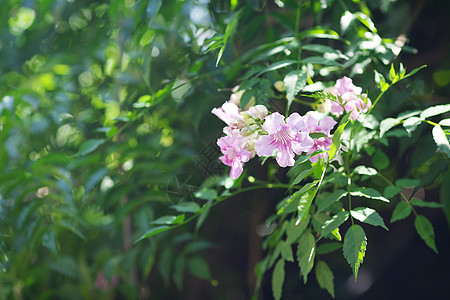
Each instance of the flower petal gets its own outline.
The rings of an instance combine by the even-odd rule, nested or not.
[[[303,118],[297,113],[292,113],[286,120],[286,122],[288,126],[291,130],[299,131],[301,126],[302,126],[302,120]]]
[[[304,132],[310,132],[308,133],[317,132],[318,125],[318,121],[314,116],[310,114],[306,114],[302,119],[302,121],[303,125],[301,130]]]
[[[269,136],[261,136],[255,144],[255,149],[258,156],[272,156],[275,149],[277,148],[276,145],[273,141],[273,139]]]
[[[274,134],[280,131],[286,124],[284,120],[284,116],[283,116],[277,112],[275,112],[265,118],[265,121],[262,127],[262,128],[270,134]]]
[[[276,159],[278,164],[282,167],[293,166],[295,162],[294,157],[294,153],[288,148],[284,146],[279,148],[278,151]]]
[[[235,161],[231,166],[230,173],[230,177],[234,178],[235,179],[239,178],[243,171],[242,163],[238,161]]]
[[[325,133],[325,134],[329,135],[331,130],[337,123],[334,119],[328,116],[325,116],[320,122],[319,127],[321,128],[321,132]]]

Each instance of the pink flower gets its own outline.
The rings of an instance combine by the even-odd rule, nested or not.
[[[369,98],[368,99],[366,94],[361,94],[363,88],[357,87],[353,84],[351,79],[344,76],[342,79],[337,80],[335,86],[325,90],[330,93],[336,97],[330,104],[330,110],[333,115],[338,116],[344,113],[344,109],[347,112],[351,112],[350,120],[361,120],[360,114],[368,111],[372,104]]]
[[[348,92],[353,93],[357,95],[360,95],[363,89],[352,84],[352,79],[349,78],[345,76],[342,78],[337,80],[335,85],[334,87],[336,90],[339,96],[342,96],[343,94]]]
[[[302,118],[302,131],[309,133],[322,133],[326,135],[326,137],[320,137],[312,140],[314,143],[307,153],[310,154],[318,150],[329,151],[332,141],[330,134],[331,129],[338,123],[330,117],[325,117],[319,122],[312,114],[308,114]],[[328,158],[327,153],[321,153],[310,158],[310,161],[314,163],[318,161],[320,156],[321,157],[327,160]]]
[[[227,130],[227,136],[218,139],[217,143],[219,146],[221,151],[224,155],[218,158],[226,165],[231,166],[230,177],[235,178],[239,178],[239,177],[243,171],[243,163],[248,161],[250,159],[251,153],[244,149],[247,143],[247,139],[239,134],[239,130]]]
[[[245,118],[241,115],[239,111],[239,107],[235,104],[230,102],[225,102],[222,106],[221,108],[213,108],[211,112],[221,119],[223,121],[229,126],[233,128],[233,129],[238,128],[242,128],[245,124]]]
[[[262,127],[269,135],[262,135],[255,144],[255,149],[259,157],[260,156],[269,156],[273,155],[274,150],[278,150],[276,159],[278,164],[282,167],[293,166],[295,162],[294,159],[295,154],[300,154],[303,152],[307,152],[314,143],[307,133],[299,132],[302,118],[298,113],[293,113],[285,120],[284,116],[281,115],[276,112],[264,118],[266,119]]]

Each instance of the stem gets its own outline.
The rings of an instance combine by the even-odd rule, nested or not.
[[[264,188],[273,189],[271,188],[282,189],[288,188],[291,186],[288,184],[274,184],[268,183],[270,184],[263,184],[247,187],[234,192],[228,195],[220,197],[218,197],[216,201],[210,205],[210,209],[211,208],[224,201],[225,200],[241,193],[259,189],[266,189]],[[173,229],[186,224],[195,219],[204,211],[200,210],[193,215],[182,223],[177,224],[172,226],[170,229]],[[301,188],[298,186],[293,186],[296,187]]]
[[[434,126],[439,125],[439,124],[428,120],[424,120],[424,122],[426,122],[431,125]]]
[[[376,99],[373,104],[369,109],[367,113],[365,115],[363,121],[359,123],[359,125],[354,133],[352,129],[352,133],[351,136],[354,137],[358,133],[362,126],[367,116],[368,115],[369,115],[377,103],[387,90],[390,90],[388,89],[394,85],[392,83],[388,88],[380,93]]]
[[[347,175],[348,180],[347,181],[347,188],[348,202],[349,208],[348,208],[352,225],[353,227],[354,225],[354,220],[352,214],[351,215],[352,204],[351,199],[352,201],[351,194],[351,187],[352,179],[351,181],[352,174],[350,171],[349,159],[349,155],[345,155],[344,160],[344,164],[345,172]]]
[[[315,103],[311,103],[297,98],[293,98],[293,101],[298,103],[306,105],[310,107],[312,107],[316,104]]]

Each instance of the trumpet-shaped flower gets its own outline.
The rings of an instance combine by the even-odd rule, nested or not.
[[[309,150],[306,154],[310,154],[318,150],[328,151],[332,143],[330,132],[333,127],[338,123],[330,117],[325,117],[321,120],[316,119],[312,114],[308,114],[303,117],[301,126],[303,132],[312,133],[322,133],[327,136],[324,136],[313,139],[314,144]],[[310,161],[314,163],[318,161],[319,157],[326,159],[328,159],[327,153],[321,153],[310,158]]]
[[[368,111],[372,104],[370,100],[366,94],[361,94],[362,88],[358,87],[353,84],[351,79],[344,76],[342,79],[337,80],[335,86],[327,89],[327,91],[337,98],[330,102],[330,110],[333,115],[337,116],[341,115],[344,111],[351,112],[350,116],[351,120],[360,120],[360,114]]]
[[[303,152],[307,152],[314,144],[314,143],[307,133],[300,132],[300,127],[302,123],[302,117],[297,113],[292,114],[285,120],[284,116],[276,112],[264,118],[266,119],[262,127],[268,134],[266,135],[262,135],[255,144],[255,149],[258,156],[271,156],[277,150],[277,155],[276,159],[278,164],[282,167],[293,166],[295,162],[294,159],[295,154],[300,154]]]
[[[342,78],[337,80],[335,85],[334,87],[336,90],[337,94],[341,96],[345,93],[349,93],[347,92],[353,93],[357,95],[360,95],[362,91],[362,88],[356,86],[352,83],[352,79],[349,78],[345,76]]]
[[[247,143],[247,139],[239,134],[239,130],[228,130],[227,136],[218,139],[217,143],[221,151],[224,155],[218,158],[226,165],[231,166],[230,177],[237,179],[241,174],[243,170],[243,163],[248,161],[251,157],[251,153],[245,149]]]
[[[226,102],[219,108],[213,108],[211,112],[221,119],[223,121],[229,126],[234,129],[241,128],[245,125],[245,118],[241,115],[239,111],[239,107],[235,104],[230,102]]]

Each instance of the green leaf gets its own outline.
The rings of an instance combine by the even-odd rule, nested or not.
[[[432,249],[437,253],[438,253],[435,243],[435,235],[433,227],[430,221],[425,217],[421,215],[417,215],[415,221],[415,227],[420,237],[425,241],[426,245]]]
[[[149,230],[144,234],[139,237],[134,243],[136,243],[151,236],[152,236],[167,230],[171,228],[170,226],[157,226],[159,227],[154,227]]]
[[[301,48],[304,50],[315,52],[324,53],[330,53],[337,54],[338,52],[334,49],[328,46],[323,45],[319,44],[306,44],[301,46]]]
[[[314,177],[318,179],[321,179],[324,172],[324,168],[325,168],[324,164],[324,160],[323,158],[319,158],[318,162],[314,164],[313,171]]]
[[[435,127],[434,125],[432,132],[433,138],[437,146],[442,152],[446,153],[449,158],[450,156],[450,145],[448,140],[445,134],[440,125],[436,125]]]
[[[285,85],[286,89],[288,103],[287,104],[287,109],[289,109],[295,96],[305,87],[307,78],[307,74],[305,71],[301,70],[295,70],[297,71],[292,71],[290,72],[285,76],[283,81]]]
[[[279,69],[284,68],[295,63],[297,63],[297,61],[293,60],[285,60],[274,63],[265,68],[255,75],[257,77],[265,73],[273,71]]]
[[[183,202],[176,205],[172,205],[171,208],[172,208],[179,212],[186,213],[194,213],[200,210],[200,206],[197,203],[193,202]]]
[[[329,137],[325,134],[320,132],[312,132],[314,133],[309,133],[309,136],[313,139],[317,139],[323,137]]]
[[[202,212],[199,217],[196,223],[196,231],[198,231],[203,224],[209,214],[211,206],[212,206],[212,201],[214,200],[208,200],[208,201],[202,208]]]
[[[334,290],[334,277],[332,272],[328,265],[324,262],[322,261],[318,261],[315,268],[315,273],[317,281],[319,285],[322,289],[326,289],[333,298],[335,297]]]
[[[422,120],[421,118],[416,117],[413,117],[406,119],[403,124],[403,125],[407,132],[409,137],[411,137],[412,132],[421,124]]]
[[[336,155],[339,148],[340,148],[341,138],[342,135],[345,127],[348,123],[349,121],[350,113],[347,113],[342,119],[338,127],[333,134],[332,140],[332,144],[330,146],[330,150],[328,151],[329,161],[333,160]]]
[[[317,189],[311,189],[313,190],[309,190],[304,194],[302,195],[299,201],[298,208],[298,215],[297,222],[303,220],[308,213],[312,202],[317,192]]]
[[[422,69],[427,67],[427,65],[421,65],[423,66],[414,69],[409,73],[406,75],[401,78],[404,79],[405,79],[412,76]]]
[[[202,258],[198,256],[193,256],[195,257],[191,257],[188,261],[188,267],[190,272],[196,277],[200,279],[209,280],[211,280],[211,275],[210,270],[208,265],[203,258]]]
[[[396,186],[406,188],[412,188],[417,186],[420,184],[420,180],[419,179],[415,179],[403,178],[404,179],[400,179],[396,180]]]
[[[322,231],[321,236],[326,236],[330,234],[330,233],[341,225],[348,219],[349,215],[350,214],[346,211],[342,211],[337,214],[333,216],[330,220],[326,221],[322,227]]]
[[[304,170],[303,171],[299,173],[295,179],[293,181],[289,188],[289,189],[293,187],[292,186],[296,185],[302,181],[305,177],[312,173],[312,168]]]
[[[335,228],[331,233],[332,236],[339,241],[342,241],[342,238],[339,231],[339,228]]]
[[[444,105],[439,105],[427,108],[420,114],[420,118],[423,120],[430,117],[438,115],[443,114],[450,111],[450,104],[446,104]]]
[[[290,244],[285,241],[280,242],[282,243],[281,255],[283,259],[290,262],[294,262],[294,261],[291,244]]]
[[[363,166],[357,166],[354,171],[356,174],[372,176],[377,175],[378,172],[374,168]]]
[[[174,254],[172,249],[168,248],[164,251],[162,251],[158,259],[158,269],[163,279],[164,285],[166,287],[168,287],[171,273],[172,269],[172,265],[174,261],[174,257],[173,256]]]
[[[286,231],[287,237],[287,243],[290,244],[296,242],[305,230],[309,224],[309,216],[308,216],[302,220],[297,225],[297,223],[296,219],[292,219],[288,226]]]
[[[387,230],[388,230],[381,216],[373,209],[365,207],[357,207],[359,208],[352,209],[350,213],[356,219],[364,223],[375,226],[380,226]]]
[[[242,96],[240,102],[240,107],[241,107],[245,108],[250,102],[252,98],[255,94],[255,90],[250,88],[250,89],[245,90],[245,91]]]
[[[321,65],[334,66],[340,66],[341,64],[333,60],[329,59],[319,56],[312,56],[302,60],[302,63],[321,64]]]
[[[398,79],[398,75],[397,75],[395,70],[394,68],[394,64],[391,64],[390,70],[389,73],[389,77],[392,82],[396,82]]]
[[[78,156],[83,156],[90,153],[94,151],[101,145],[105,142],[104,141],[103,139],[92,139],[90,140],[84,141],[81,145],[78,152],[75,154]]]
[[[284,261],[283,259],[279,259],[275,266],[272,276],[272,289],[275,300],[277,300],[281,299],[282,293],[282,289],[284,281],[285,276],[284,265]]]
[[[183,223],[185,216],[183,213],[182,215],[176,216],[174,216],[170,215],[161,217],[151,222],[152,224],[161,225],[168,225],[180,223]]]
[[[178,255],[175,261],[174,265],[174,269],[172,274],[173,280],[178,290],[181,291],[183,285],[183,281],[186,262],[185,261],[185,257],[182,255]]]
[[[372,188],[355,188],[350,194],[353,196],[364,197],[369,199],[380,200],[386,202],[390,202],[389,200],[384,197],[376,190]]]
[[[313,268],[316,249],[315,246],[315,239],[312,233],[308,230],[301,235],[298,245],[297,252],[297,257],[301,273],[304,283],[308,282],[307,281],[307,276]]]
[[[443,208],[443,206],[441,203],[433,202],[428,202],[415,198],[413,198],[410,202],[411,205],[418,207],[438,208]]]
[[[399,124],[400,124],[401,121],[420,114],[422,112],[418,111],[411,111],[413,112],[409,112],[401,114],[398,118],[388,118],[384,120],[380,123],[380,138],[389,130],[393,127]]]
[[[342,198],[347,195],[346,191],[342,189],[339,189],[334,192],[330,194],[331,193],[323,193],[318,197],[316,201],[317,205],[317,209],[316,213],[322,212],[324,210],[328,207],[333,203],[338,201]]]
[[[217,191],[212,189],[207,188],[203,188],[200,190],[195,192],[194,195],[197,198],[205,200],[215,200],[217,197]]]
[[[400,121],[394,118],[387,118],[380,122],[380,138],[388,131],[395,126],[399,124]]]
[[[228,42],[228,39],[234,34],[240,15],[240,11],[234,13],[232,17],[230,19],[225,30],[225,34],[223,36],[222,43],[221,41],[222,46],[220,48],[216,62],[216,67],[217,67],[222,57]]]
[[[444,119],[439,122],[439,125],[442,126],[450,126],[450,118],[446,119]]]
[[[385,188],[384,193],[383,193],[386,198],[391,198],[400,193],[402,189],[400,187],[392,185],[390,185]]]
[[[412,210],[410,205],[407,203],[403,201],[400,201],[396,206],[394,210],[390,221],[391,223],[404,219],[409,216]]]
[[[366,15],[361,12],[359,12],[355,14],[356,18],[370,30],[371,32],[376,33],[377,33],[377,29],[374,24],[372,20]]]
[[[157,14],[162,4],[162,0],[150,0],[148,5],[146,9],[147,17],[149,20],[150,25],[151,23]]]
[[[372,158],[372,162],[377,169],[382,170],[388,167],[390,162],[388,157],[384,152],[379,149],[377,149],[374,154]]]
[[[378,87],[382,92],[386,91],[389,87],[389,85],[386,81],[383,75],[375,70],[374,69],[375,77],[375,82],[376,82]]]
[[[366,250],[367,240],[366,235],[362,227],[358,225],[352,225],[347,231],[344,239],[343,252],[344,256],[347,260],[351,267],[356,281],[359,268],[364,258]]]
[[[331,253],[337,250],[342,248],[342,243],[338,242],[329,242],[331,243],[326,243],[322,244],[317,247],[317,254],[321,255]]]

